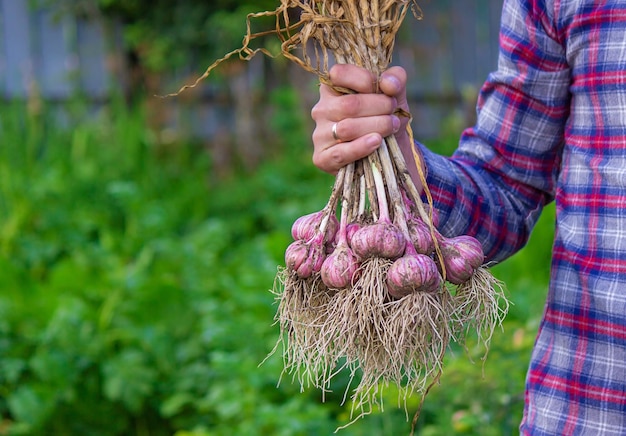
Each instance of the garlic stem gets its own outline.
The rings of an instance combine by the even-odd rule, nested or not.
[[[397,182],[396,176],[393,165],[386,142],[384,139],[379,149],[379,154],[383,172],[387,184],[387,188],[389,192],[389,198],[392,204],[394,212],[394,223],[399,226],[404,235],[409,235],[408,227],[405,216],[405,210],[403,206],[402,197]]]
[[[388,145],[389,151],[398,170],[398,174],[402,179],[403,185],[407,190],[416,207],[421,219],[427,224],[431,225],[432,221],[429,214],[426,210],[420,196],[407,168],[405,161],[396,139],[392,134],[384,139]],[[420,166],[420,161],[415,163]],[[425,184],[425,180],[421,182]],[[428,189],[425,185],[424,189]]]
[[[354,171],[355,167],[355,163],[353,162],[343,167],[345,168],[343,180],[343,192],[339,227],[337,241],[337,245],[346,244],[347,242],[347,234],[346,230],[348,222],[348,214],[350,206],[353,201],[352,196]]]
[[[362,159],[363,163],[364,172],[366,185],[367,197],[369,200],[369,206],[373,216],[374,221],[378,220],[380,215],[378,197],[376,188],[376,184],[373,177],[372,166],[369,162],[367,158]]]
[[[356,189],[352,199],[352,203],[351,214],[348,218],[348,223],[350,223],[358,220],[362,217],[365,210],[365,206],[363,202],[365,201],[364,194],[365,192],[363,168],[363,164],[362,159],[355,162],[354,181],[356,185],[358,182],[358,188]]]
[[[432,199],[426,183],[425,176],[422,169],[422,164],[418,159],[416,154],[416,163],[423,188],[429,199],[431,212],[430,214],[425,210],[424,205],[407,169],[405,161],[394,135],[390,135],[386,139],[389,145],[389,149],[398,170],[399,175],[403,178],[405,188],[408,190],[422,221],[429,226],[435,247],[436,254],[442,265],[442,275],[445,280],[446,276],[446,269],[443,263],[443,257],[439,243],[436,237],[436,231],[432,219]]]
[[[363,217],[365,212],[366,200],[366,188],[365,175],[361,174],[359,178],[359,194],[358,217]]]
[[[371,168],[378,201],[379,213],[379,221],[387,222],[391,222],[390,217],[386,191],[385,190],[385,184],[381,170],[381,166],[378,151],[372,153],[368,156],[369,166]]]
[[[343,184],[346,170],[343,166],[338,172],[335,178],[334,184],[330,195],[329,200],[323,210],[323,217],[320,223],[319,231],[322,235],[326,235],[326,229],[331,215],[335,214],[338,202],[339,196],[342,192]]]

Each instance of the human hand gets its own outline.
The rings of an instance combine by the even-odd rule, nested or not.
[[[321,84],[320,89],[320,99],[311,111],[311,115],[316,124],[312,137],[314,146],[313,159],[314,165],[326,172],[333,173],[347,164],[367,156],[379,147],[384,137],[394,134],[410,168],[415,167],[411,149],[412,145],[406,129],[409,117],[397,115],[396,111],[401,110],[409,114],[409,109],[406,96],[406,85],[407,79],[405,70],[400,67],[392,67],[383,73],[378,81],[373,73],[357,66],[345,64],[337,64],[332,67],[329,73],[330,81],[333,86],[351,89],[355,94],[341,94],[333,90],[332,86]]]

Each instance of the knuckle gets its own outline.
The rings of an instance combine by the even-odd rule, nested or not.
[[[315,166],[323,171],[331,173],[335,171],[340,167],[341,158],[336,150],[332,150],[336,147],[332,147],[332,148],[328,150],[322,151],[315,150],[312,156],[312,161]]]
[[[315,166],[320,169],[327,172],[331,173],[342,167],[344,163],[344,159],[343,154],[340,148],[341,147],[333,146],[332,147],[322,150],[315,149],[312,156],[312,161]]]
[[[315,166],[321,169],[323,169],[323,163],[320,159],[320,153],[315,150],[313,153],[312,158],[312,162],[314,165]]]
[[[320,102],[318,102],[312,107],[310,115],[313,120],[316,121],[320,120],[325,112]]]
[[[316,147],[320,145],[323,138],[323,135],[319,128],[315,128],[311,136],[311,137],[314,147]]]
[[[328,150],[328,157],[330,162],[333,169],[342,167],[344,164],[344,160],[343,155],[341,152],[340,147],[334,147],[329,148]]]

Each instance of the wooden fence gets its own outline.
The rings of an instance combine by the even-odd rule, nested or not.
[[[29,0],[0,0],[0,99],[24,98],[36,88],[43,98],[59,103],[77,94],[95,101],[107,100],[113,92],[126,91],[130,72],[124,61],[124,46],[121,36],[121,27],[114,23],[98,21],[84,21],[68,17],[55,17],[46,9],[29,9]],[[409,92],[415,123],[416,136],[427,137],[438,135],[442,121],[454,114],[465,116],[474,108],[473,94],[497,63],[497,37],[502,0],[422,0],[420,4],[424,13],[424,20],[418,21],[408,18],[397,42],[394,63],[406,67],[411,78]],[[211,92],[191,107],[175,100],[166,104],[170,106],[163,122],[171,128],[180,127],[182,117],[186,120],[184,124],[192,133],[209,140],[226,128],[233,128],[235,115],[228,112],[237,105],[235,101],[217,101]],[[258,82],[263,67],[251,65],[249,73],[243,79]],[[305,105],[315,101],[316,95],[309,95]]]

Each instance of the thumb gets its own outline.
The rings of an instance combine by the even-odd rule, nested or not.
[[[392,67],[382,73],[379,82],[380,88],[383,93],[396,99],[398,107],[407,111],[408,111],[408,104],[406,92],[407,77],[406,70],[401,67]]]

